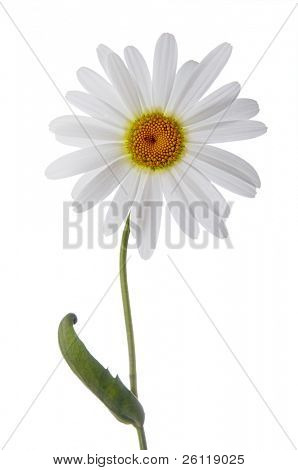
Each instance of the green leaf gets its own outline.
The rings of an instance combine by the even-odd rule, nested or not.
[[[142,427],[144,423],[144,412],[142,406],[135,396],[121,381],[118,375],[114,378],[109,371],[102,366],[89,352],[77,335],[73,326],[77,321],[77,316],[69,312],[62,320],[59,326],[58,335],[59,345],[64,358],[72,370],[79,378],[108,408],[118,420],[126,424],[132,424],[136,427]]]

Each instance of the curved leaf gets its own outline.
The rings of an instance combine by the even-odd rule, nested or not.
[[[118,376],[114,378],[109,371],[102,366],[89,352],[76,333],[73,325],[77,322],[77,318],[75,314],[69,313],[62,320],[59,326],[58,335],[59,345],[63,356],[72,370],[80,379],[109,409],[117,419],[126,424],[132,424],[137,427],[142,427],[144,423],[144,412],[142,406],[129,389],[123,384]]]

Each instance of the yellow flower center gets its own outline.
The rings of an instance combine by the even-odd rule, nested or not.
[[[125,145],[126,151],[134,163],[139,166],[153,170],[162,169],[171,166],[179,160],[183,154],[185,146],[185,138],[183,129],[176,119],[161,112],[150,112],[143,115],[132,122],[125,138]]]

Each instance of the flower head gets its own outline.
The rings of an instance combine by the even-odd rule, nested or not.
[[[173,34],[162,34],[156,44],[152,76],[141,53],[131,45],[124,50],[125,62],[106,46],[100,45],[97,50],[99,59],[108,80],[89,69],[84,67],[78,70],[78,79],[87,92],[75,91],[67,93],[67,100],[89,116],[68,115],[60,117],[51,122],[50,127],[60,142],[79,148],[55,161],[47,168],[46,173],[49,178],[56,179],[82,174],[72,192],[73,198],[80,203],[82,210],[89,209],[90,203],[100,202],[116,191],[105,221],[105,232],[110,233],[116,231],[129,213],[141,256],[146,259],[151,256],[157,241],[160,223],[163,195],[175,220],[187,235],[194,238],[198,236],[200,224],[219,238],[228,236],[224,221],[229,211],[228,204],[213,183],[243,196],[254,197],[260,181],[256,171],[246,162],[237,156],[209,144],[254,138],[266,132],[264,123],[251,120],[259,111],[257,103],[249,99],[237,99],[241,86],[236,82],[229,83],[208,95],[204,96],[229,59],[232,48],[226,43],[220,45],[213,50],[199,63],[192,60],[185,63],[177,70],[177,45]],[[155,208],[154,223],[150,206]]]

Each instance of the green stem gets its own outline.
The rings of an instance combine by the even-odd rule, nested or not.
[[[129,362],[129,368],[130,388],[132,393],[138,398],[137,385],[136,356],[135,351],[134,336],[131,312],[127,278],[127,270],[126,266],[127,262],[127,249],[130,230],[130,219],[128,215],[122,237],[120,252],[120,278],[122,298],[126,330],[128,348]],[[137,428],[140,448],[142,450],[147,450],[146,438],[143,426],[142,428]]]
[[[144,427],[140,428],[137,428],[138,437],[139,441],[139,444],[140,450],[147,450],[147,445],[146,438],[145,434]]]

